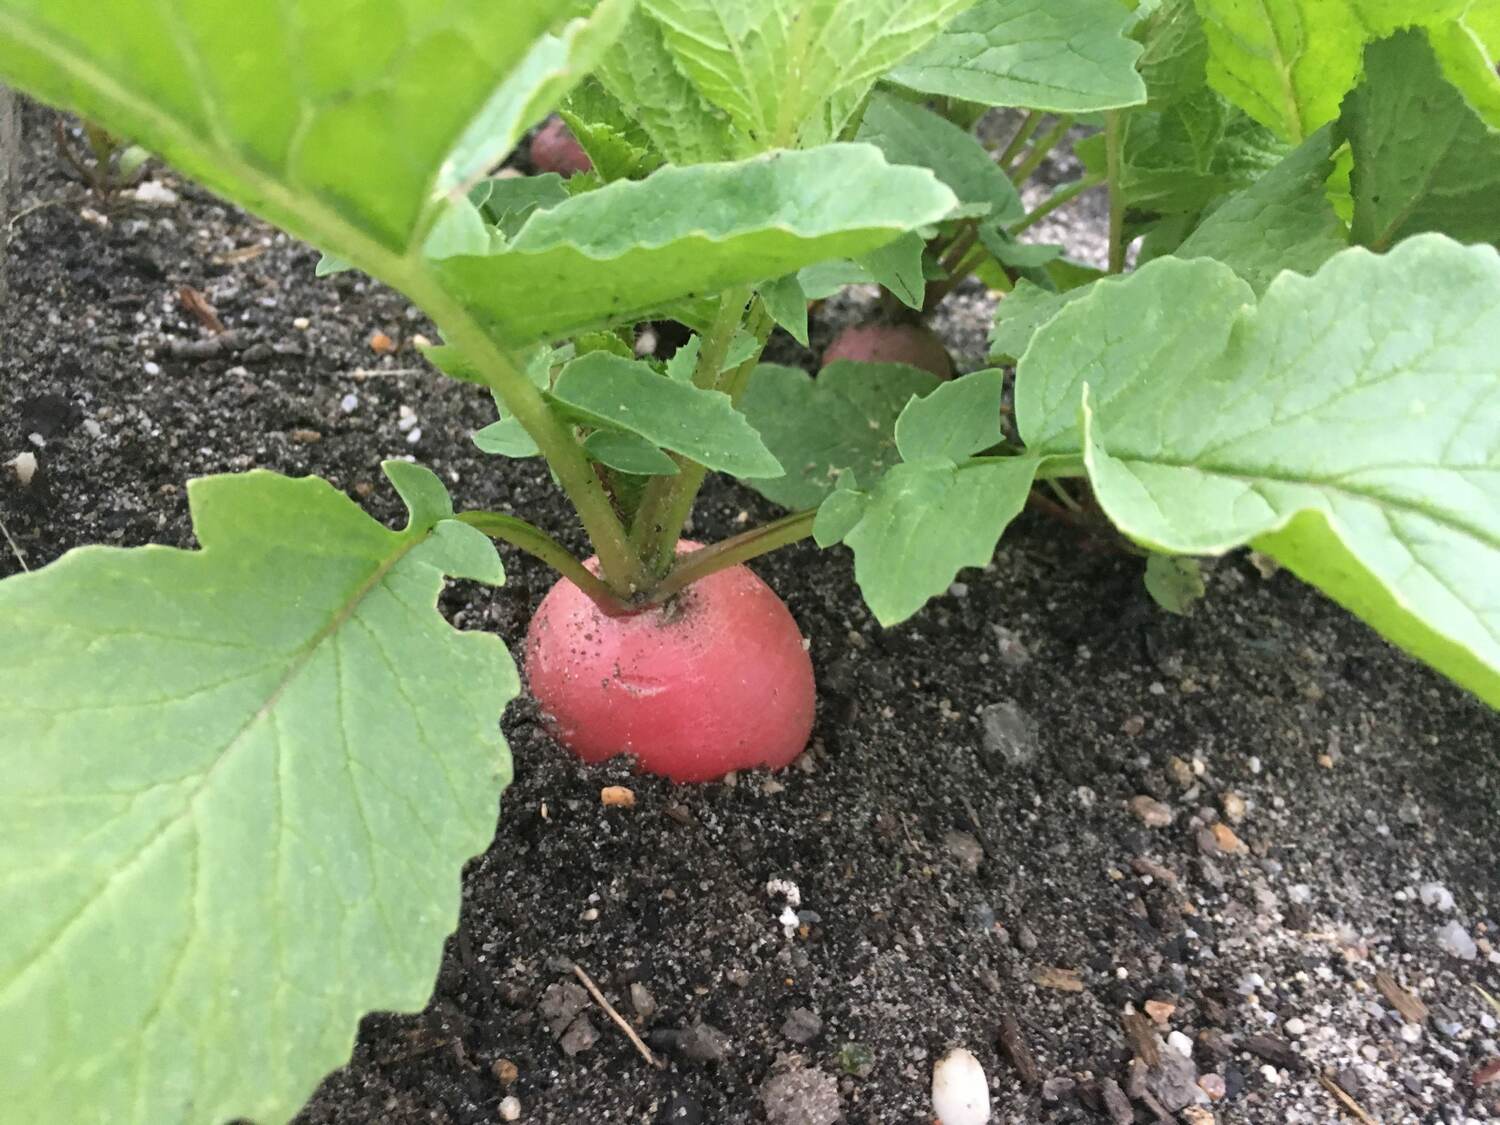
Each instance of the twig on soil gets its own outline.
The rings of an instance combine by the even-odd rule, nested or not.
[[[1475,983],[1473,987],[1478,994],[1492,1007],[1498,1012],[1500,1012],[1500,1000],[1498,1000],[1481,986]]]
[[[4,522],[0,520],[0,530],[23,571],[29,572],[30,568],[26,561],[24,554],[9,531]]]
[[[1380,1125],[1380,1123],[1361,1107],[1357,1101],[1350,1095],[1332,1078],[1326,1074],[1320,1074],[1319,1083],[1330,1092],[1348,1113],[1364,1125]]]
[[[405,367],[403,368],[379,369],[357,368],[347,373],[349,377],[360,380],[379,377],[395,377],[425,374],[430,368]]]
[[[78,200],[65,196],[59,196],[43,200],[25,208],[12,215],[8,221],[8,227],[14,228],[24,219],[35,213],[50,207],[67,203],[78,202]]]
[[[597,986],[581,966],[574,963],[573,972],[595,1001],[624,1033],[632,1044],[647,1062],[658,1070],[667,1068],[665,1062],[657,1057],[641,1039],[630,1025],[604,996]]]

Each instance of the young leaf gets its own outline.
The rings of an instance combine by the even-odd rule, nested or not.
[[[573,89],[561,108],[561,116],[590,159],[594,169],[605,182],[643,177],[661,166],[663,160],[640,122],[633,118],[615,96],[608,92],[597,79],[589,78]]]
[[[892,164],[927,167],[954,192],[960,202],[951,218],[987,216],[994,222],[1012,223],[1026,212],[1014,185],[973,135],[926,108],[890,94],[876,92],[867,105],[856,139],[878,146]]]
[[[1004,437],[1000,422],[1004,388],[1005,373],[997,369],[976,372],[941,384],[925,396],[913,398],[902,411],[895,424],[894,435],[902,459],[909,462],[934,460],[955,463],[1000,443]]]
[[[836,489],[826,497],[818,507],[814,520],[813,537],[819,547],[825,549],[842,542],[863,516],[868,502],[868,495],[858,490],[852,473],[845,473],[840,476]]]
[[[825,367],[815,379],[799,369],[763,363],[753,372],[740,407],[786,471],[784,476],[744,482],[774,503],[793,510],[816,507],[834,490],[839,470],[853,470],[860,480],[874,480],[899,459],[894,437],[894,423],[912,396],[930,393],[941,381],[935,375],[904,365],[839,361]]]
[[[720,161],[747,154],[749,145],[735,133],[729,120],[706,102],[666,46],[661,26],[638,6],[622,36],[601,60],[594,75],[649,137],[656,150],[672,163],[682,165]]]
[[[677,463],[654,444],[630,432],[600,429],[592,433],[585,439],[583,446],[590,458],[620,472],[638,476],[677,475],[680,471]]]
[[[677,383],[692,384],[701,351],[702,338],[693,334],[686,343],[679,347],[666,364],[666,375]]]
[[[1485,2],[1473,2],[1459,18],[1430,24],[1427,28],[1432,47],[1442,66],[1445,77],[1459,90],[1476,114],[1492,129],[1500,130],[1500,6]]]
[[[553,387],[551,397],[592,425],[633,433],[652,445],[681,454],[706,467],[740,477],[779,476],[782,468],[743,413],[736,410],[726,394],[678,382],[654,372],[648,365],[596,351],[567,365]]]
[[[452,290],[500,337],[524,343],[630,320],[675,299],[784,275],[814,261],[868,253],[902,233],[942,219],[956,204],[952,193],[925,170],[890,166],[872,145],[832,145],[808,151],[780,153],[732,164],[662,169],[643,181],[620,181],[532,215],[504,253],[448,258],[433,264]]]
[[[1040,461],[1029,456],[973,460],[957,466],[928,462],[898,464],[885,474],[871,493],[858,524],[842,538],[855,553],[855,576],[864,598],[881,625],[889,626],[910,617],[928,600],[945,592],[963,567],[987,565],[1001,535],[1024,505]]]
[[[956,98],[991,106],[1018,106],[1061,113],[1087,112],[1142,104],[1147,92],[1135,65],[1142,48],[1123,33],[1134,17],[1117,0],[982,0],[952,21],[934,41],[889,73],[888,80],[922,93]]]
[[[761,285],[758,291],[767,311],[775,323],[779,325],[804,347],[809,346],[808,297],[801,285],[797,274],[793,273]]]
[[[1282,273],[1256,305],[1247,287],[1226,268],[1207,261],[1162,259],[1065,310],[1037,335],[1018,374],[1017,408],[1022,434],[1048,450],[1082,447],[1098,501],[1123,531],[1155,551],[1213,555],[1248,542],[1325,591],[1394,641],[1490,702],[1500,705],[1500,608],[1493,577],[1500,569],[1500,381],[1495,377],[1494,342],[1500,335],[1500,256],[1491,247],[1464,247],[1431,233],[1406,240],[1382,257],[1355,248],[1336,255],[1313,277]],[[1064,402],[1078,402],[1090,386],[1086,433],[1058,424]],[[1165,338],[1149,348],[1138,341],[1151,335]]]
[[[1381,250],[1412,234],[1433,230],[1463,241],[1500,242],[1500,133],[1489,129],[1445,79],[1423,34],[1407,32],[1371,45],[1365,55],[1365,81],[1345,100],[1341,124],[1353,151],[1351,186],[1354,201],[1353,234],[1357,242]]]
[[[8,1116],[18,1121],[181,1121],[185,1106],[199,1120],[289,1120],[326,1072],[347,1060],[360,1018],[372,1009],[418,1012],[429,1000],[444,942],[458,921],[461,864],[487,846],[511,765],[496,719],[520,686],[505,645],[494,635],[455,632],[434,609],[445,574],[500,582],[496,551],[479,533],[454,520],[440,484],[410,465],[393,473],[417,508],[405,532],[388,532],[325,482],[257,472],[192,481],[188,493],[201,550],[84,547],[42,570],[0,582],[0,852],[7,878],[0,891],[0,1075]],[[88,990],[87,1017],[72,999]]]
[[[1190,616],[1194,604],[1204,596],[1205,587],[1200,567],[1196,559],[1186,556],[1171,556],[1152,553],[1148,558],[1144,578],[1145,588],[1156,603],[1167,612],[1181,616]]]
[[[873,281],[881,285],[908,307],[920,311],[923,306],[926,292],[926,279],[923,260],[926,243],[919,233],[909,232],[883,246],[860,257],[857,264],[865,270]]]
[[[736,126],[757,148],[790,147],[803,138],[804,125],[817,122],[817,141],[837,136],[845,119],[878,77],[903,58],[927,43],[952,16],[971,4],[973,0],[777,0],[644,0],[644,6],[661,25],[670,51],[704,96],[727,113]],[[838,109],[830,116],[826,108],[836,99]]]
[[[488,178],[480,182],[470,193],[469,198],[490,225],[498,228],[506,240],[513,238],[534,211],[552,208],[566,201],[569,197],[564,179],[555,172],[541,175]]]
[[[1298,144],[1338,115],[1340,100],[1357,82],[1364,45],[1408,25],[1442,27],[1455,23],[1470,0],[1426,0],[1421,4],[1389,0],[1260,0],[1252,5],[1235,0],[1196,0],[1209,43],[1208,77],[1214,88],[1283,138]]]
[[[474,432],[471,436],[474,445],[486,454],[522,459],[538,456],[541,452],[534,440],[515,417],[507,416]]]
[[[452,0],[419,20],[396,18],[383,6],[297,4],[292,19],[285,4],[246,0],[228,20],[221,0],[112,0],[102,7],[91,0],[0,0],[0,71],[9,82],[143,144],[186,173],[327,251],[364,264],[379,251],[403,254],[422,240],[437,203],[466,178],[448,158],[554,23],[556,6],[546,0]],[[516,136],[492,131],[484,154],[493,160],[512,147]]]
[[[1174,252],[1181,258],[1212,257],[1230,266],[1260,293],[1282,269],[1310,274],[1349,243],[1348,234],[1328,198],[1326,187],[1331,170],[1334,145],[1331,126],[1323,127],[1254,184],[1224,201]]]

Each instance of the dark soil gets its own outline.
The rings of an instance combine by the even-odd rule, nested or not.
[[[769,1089],[803,1091],[776,1122],[823,1122],[820,1096],[856,1123],[928,1122],[931,1066],[952,1045],[968,1046],[988,1072],[999,1122],[1155,1120],[1151,1097],[1185,1121],[1214,1120],[1189,1106],[1196,1090],[1220,1122],[1335,1122],[1341,1112],[1324,1074],[1381,1123],[1500,1120],[1500,1084],[1473,1085],[1474,1070],[1497,1053],[1496,1018],[1472,986],[1500,995],[1500,717],[1392,648],[1315,592],[1240,555],[1211,567],[1208,598],[1188,620],[1160,613],[1142,591],[1140,563],[1060,525],[1025,516],[989,565],[900,629],[881,631],[861,604],[846,555],[799,546],[757,564],[809,636],[822,691],[814,745],[792,770],[684,790],[633,773],[626,763],[585,769],[552,744],[523,700],[504,719],[517,764],[492,848],[467,867],[463,916],[426,1012],[366,1019],[351,1064],[327,1078],[300,1121],[493,1123],[512,1094],[526,1123],[763,1122]],[[398,504],[377,471],[381,458],[410,454],[443,474],[461,506],[518,509],[582,548],[561,501],[536,465],[485,459],[466,437],[494,417],[484,394],[426,372],[410,341],[428,326],[403,300],[354,275],[315,281],[316,254],[160,172],[182,200],[159,206],[89,200],[52,156],[43,115],[32,113],[21,206],[48,203],[16,224],[0,383],[0,462],[30,450],[40,467],[29,489],[0,472],[0,518],[33,568],[84,542],[191,544],[183,486],[190,476],[258,467],[324,475],[388,520]],[[551,578],[528,560],[507,556],[511,583],[498,594],[458,584],[442,603],[454,622],[516,640]],[[599,1010],[586,1013],[598,1041],[570,1056],[548,1025],[580,964],[671,1063],[654,1071]],[[722,482],[707,491],[695,534],[718,538],[774,513],[750,492]],[[203,293],[237,340],[216,354],[180,299],[183,285]],[[1374,982],[1384,970],[1429,1006],[1425,1025],[1405,1025]],[[1150,1032],[1145,1002],[1192,1043],[1191,1064]],[[802,913],[788,936],[772,879],[796,884]],[[1474,960],[1459,959],[1437,933],[1450,922],[1479,944]],[[630,785],[635,808],[601,808],[601,786]],[[1130,803],[1146,795],[1172,822],[1150,828]],[[378,330],[401,346],[382,358],[368,344]],[[515,1065],[509,1089],[496,1077],[500,1059]],[[1132,1075],[1133,1053],[1163,1060]],[[0,541],[0,574],[19,565]]]

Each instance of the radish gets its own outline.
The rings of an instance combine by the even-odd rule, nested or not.
[[[555,173],[565,177],[592,170],[591,160],[561,118],[555,116],[550,118],[537,130],[530,143],[530,156],[535,169],[541,173]]]
[[[927,371],[943,379],[952,379],[954,372],[953,363],[941,340],[926,326],[914,323],[872,323],[852,326],[842,330],[824,352],[821,367],[840,360],[907,364]]]
[[[544,598],[529,627],[524,653],[528,682],[554,735],[583,760],[595,763],[620,754],[633,755],[641,768],[679,782],[711,781],[738,769],[786,767],[805,748],[813,725],[815,688],[811,663],[797,625],[782,600],[744,565],[735,565],[704,577],[659,606],[622,616],[608,616],[572,580],[561,578]],[[699,544],[681,541],[678,554],[698,549]]]

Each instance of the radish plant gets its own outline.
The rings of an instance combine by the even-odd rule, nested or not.
[[[492,396],[499,416],[474,439],[497,457],[543,457],[593,545],[587,561],[516,515],[459,510],[434,473],[400,461],[384,467],[410,518],[390,531],[325,482],[257,472],[189,484],[198,550],[85,548],[0,585],[0,907],[0,1082],[16,1120],[285,1120],[344,1057],[364,1011],[421,1008],[458,915],[460,865],[488,845],[510,765],[496,722],[520,681],[500,638],[452,630],[434,610],[444,577],[502,582],[496,539],[536,556],[560,573],[524,641],[530,681],[562,740],[590,760],[624,752],[680,780],[791,760],[812,728],[813,675],[796,623],[744,562],[804,538],[850,547],[861,592],[881,623],[900,622],[991,553],[1037,483],[1097,505],[1132,542],[1165,558],[1217,554],[1249,544],[1319,586],[1399,644],[1494,705],[1500,698],[1500,295],[1499,27],[1492,4],[1201,0],[752,0],[446,1],[0,0],[0,78],[142,144],[182,171],[324,251],[323,271],[356,267],[408,295],[439,327],[433,367]],[[1001,299],[991,368],[947,380],[909,365],[836,360],[814,376],[759,361],[774,325],[806,342],[809,303],[852,281],[877,281],[916,308],[984,251]],[[1080,155],[1110,197],[1110,270],[1090,271],[1020,237],[1075,187],[1025,213],[1014,185],[1076,121],[1100,126]],[[791,514],[707,547],[680,538],[707,473],[738,477]],[[588,155],[589,170],[519,179],[491,175],[502,157],[555,109]],[[1010,153],[988,154],[965,128],[992,105],[1028,110]],[[678,321],[692,336],[664,362],[634,355],[637,325]]]

